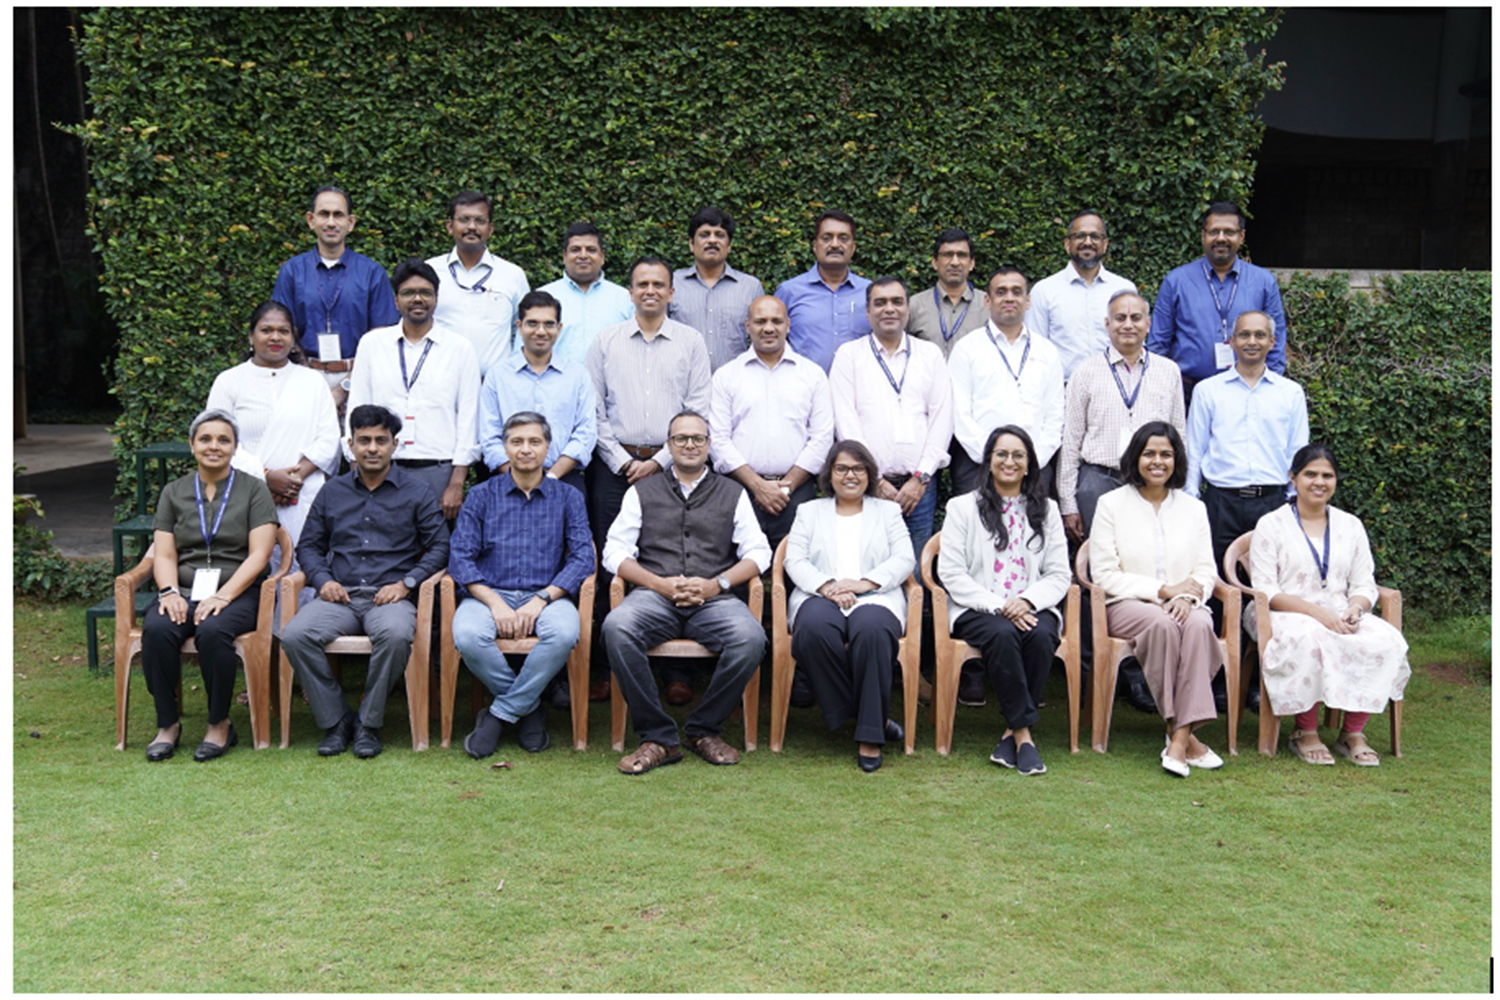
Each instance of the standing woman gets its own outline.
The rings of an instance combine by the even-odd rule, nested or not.
[[[1367,616],[1377,597],[1372,556],[1365,528],[1358,517],[1330,506],[1339,477],[1332,452],[1326,445],[1308,444],[1294,455],[1290,478],[1297,494],[1295,501],[1263,516],[1257,524],[1250,550],[1251,584],[1270,598],[1272,633],[1261,669],[1275,715],[1296,715],[1296,727],[1289,745],[1293,753],[1308,764],[1334,764],[1334,759],[1316,731],[1318,702],[1345,711],[1342,729],[1333,749],[1359,766],[1378,766],[1380,759],[1362,733],[1370,713],[1382,711],[1388,700],[1401,700],[1410,675],[1406,643],[1399,630],[1379,617]]]
[[[824,462],[819,487],[833,497],[806,501],[798,509],[788,537],[785,570],[795,586],[788,605],[794,658],[806,674],[830,731],[856,718],[857,765],[868,773],[881,767],[883,743],[905,739],[904,729],[888,717],[893,667],[905,625],[906,604],[900,588],[915,566],[912,543],[898,503],[875,497],[878,468],[868,449],[857,440],[835,441]]]
[[[1026,430],[1010,424],[992,431],[983,450],[983,471],[974,490],[948,501],[937,573],[950,598],[951,634],[980,650],[1007,725],[989,760],[1027,775],[1046,773],[1031,731],[1039,716],[1038,708],[1059,641],[1061,616],[1056,606],[1064,599],[1071,580],[1062,520],[1056,502],[1047,499],[1033,442]]]
[[[264,467],[255,474],[262,475],[278,509],[279,518],[295,544],[299,541],[301,528],[327,474],[335,474],[338,465],[340,430],[334,403],[323,375],[291,360],[296,343],[291,313],[279,302],[266,301],[252,313],[249,336],[250,356],[245,362],[220,373],[213,383],[205,409],[229,412],[240,429],[239,449],[254,456]]]
[[[1126,485],[1105,494],[1099,500],[1089,541],[1091,574],[1095,585],[1105,591],[1108,634],[1133,642],[1150,690],[1168,727],[1168,744],[1160,759],[1165,772],[1187,778],[1191,768],[1220,768],[1224,761],[1193,734],[1193,730],[1217,717],[1210,682],[1224,660],[1205,601],[1212,593],[1215,577],[1210,527],[1204,503],[1181,492],[1186,480],[1186,457],[1181,437],[1170,423],[1153,420],[1135,431],[1119,466]]]
[[[144,615],[141,658],[148,689],[154,698],[159,732],[146,750],[147,760],[157,762],[172,757],[183,730],[176,696],[181,677],[181,649],[187,638],[195,637],[208,705],[208,729],[193,758],[199,761],[214,760],[238,740],[228,716],[238,662],[234,649],[235,636],[255,630],[261,582],[266,577],[276,534],[276,508],[264,481],[231,468],[238,432],[232,416],[222,411],[207,410],[191,424],[190,441],[197,470],[166,485],[156,507],[153,573],[160,596]]]

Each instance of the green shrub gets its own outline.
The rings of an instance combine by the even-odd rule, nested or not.
[[[13,589],[16,596],[25,595],[57,601],[74,600],[99,601],[112,594],[114,575],[109,559],[69,559],[58,552],[52,543],[53,533],[19,521],[13,526]],[[42,514],[40,506],[31,500],[29,505],[38,517]],[[18,497],[15,504],[19,507],[23,501]]]

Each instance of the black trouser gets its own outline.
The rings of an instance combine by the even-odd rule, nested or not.
[[[603,552],[610,527],[620,511],[623,499],[630,486],[627,476],[616,474],[610,470],[602,456],[597,454],[585,470],[589,518],[600,563],[596,579],[593,623],[597,631],[610,611],[609,593],[613,575],[605,571],[602,564]],[[595,642],[591,676],[608,678],[609,670],[602,644]]]
[[[1079,463],[1075,498],[1083,525],[1085,540],[1090,534],[1095,511],[1099,497],[1123,485],[1118,469],[1089,463]],[[1080,660],[1084,670],[1090,669],[1092,664],[1092,617],[1088,591],[1084,588],[1081,593],[1080,614]],[[1073,545],[1069,551],[1076,555],[1077,546]]]
[[[1036,612],[1037,625],[1024,632],[1003,615],[967,610],[955,621],[952,635],[979,649],[1007,726],[1012,729],[1029,728],[1040,718],[1037,706],[1041,700],[1059,641],[1057,616],[1045,611]]]
[[[805,672],[829,730],[837,729],[852,717],[856,720],[854,739],[862,743],[885,744],[885,722],[889,714],[892,679],[901,633],[900,621],[888,609],[875,605],[859,606],[848,617],[829,599],[814,594],[799,608],[792,634],[792,651],[799,668]]]
[[[1222,488],[1205,483],[1202,494],[1211,528],[1215,570],[1221,573],[1224,554],[1232,543],[1242,534],[1254,530],[1260,518],[1286,504],[1286,483],[1243,488]]]
[[[180,717],[177,694],[181,679],[181,649],[188,638],[195,638],[199,663],[208,704],[208,725],[215,725],[227,718],[233,697],[238,660],[234,648],[234,640],[238,635],[256,630],[260,588],[258,580],[216,615],[209,616],[200,624],[194,624],[193,617],[198,604],[190,602],[185,620],[180,626],[160,611],[159,603],[150,606],[144,615],[141,651],[142,666],[148,689],[155,702],[158,728],[166,728],[178,722]]]

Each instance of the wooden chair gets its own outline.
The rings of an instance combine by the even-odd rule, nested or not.
[[[788,617],[788,590],[785,579],[784,564],[788,540],[784,537],[775,551],[772,569],[772,688],[770,744],[772,752],[781,753],[789,710],[795,659],[792,654]],[[904,692],[911,692],[913,696],[905,698],[905,753],[913,754],[918,703],[915,694],[918,689],[922,611],[922,590],[913,575],[904,582],[908,626],[898,645],[897,661],[900,665]]]
[[[933,600],[934,643],[936,676],[933,709],[936,732],[936,751],[944,756],[950,753],[956,711],[960,668],[965,661],[981,657],[979,649],[951,636],[949,620],[949,595],[937,576],[936,568],[941,546],[941,533],[935,533],[925,545],[921,554],[920,571]],[[1070,584],[1064,602],[1062,636],[1053,658],[1063,660],[1067,679],[1070,752],[1078,753],[1081,683],[1081,653],[1079,642],[1080,591],[1076,584]]]
[[[1263,663],[1264,651],[1272,636],[1269,602],[1267,595],[1250,587],[1249,552],[1253,534],[1253,530],[1238,537],[1226,551],[1223,564],[1223,578],[1241,593],[1243,599],[1252,601],[1255,609],[1256,633],[1254,644],[1245,646],[1242,657],[1248,661],[1253,658]],[[1281,720],[1274,713],[1262,672],[1260,681],[1261,699],[1258,739],[1258,748],[1261,753],[1274,756],[1277,750]],[[1401,591],[1377,585],[1379,610],[1382,618],[1399,630],[1402,626],[1402,596]],[[1394,757],[1400,757],[1400,734],[1403,701],[1393,701],[1390,708],[1391,752]],[[1343,711],[1329,708],[1325,704],[1324,727],[1337,727],[1341,725]],[[1241,666],[1242,685],[1248,688],[1248,670]],[[1240,705],[1242,710],[1244,700],[1242,695]]]
[[[253,748],[259,750],[269,746],[269,677],[273,636],[272,627],[277,586],[292,563],[294,557],[292,541],[286,529],[277,526],[277,543],[282,554],[280,569],[262,582],[256,630],[237,636],[234,649],[244,665],[250,708]],[[153,545],[133,569],[115,578],[115,678],[118,751],[126,749],[130,662],[140,650],[143,630],[136,623],[135,595],[144,582],[153,580]],[[196,656],[196,641],[190,637],[182,647],[183,658]]]
[[[1092,582],[1089,560],[1089,541],[1080,545],[1075,564],[1075,572],[1078,579],[1089,592],[1093,633],[1093,748],[1100,753],[1106,753],[1113,708],[1118,666],[1123,659],[1133,654],[1133,644],[1108,634],[1105,602],[1107,595]],[[1241,706],[1240,677],[1240,593],[1216,578],[1213,587],[1213,595],[1223,603],[1223,623],[1219,640],[1225,664],[1228,705],[1228,754],[1237,755],[1238,712]]]
[[[419,585],[415,633],[405,672],[413,751],[425,751],[429,744],[429,716],[428,681],[430,670],[431,629],[435,587],[445,571],[439,570]],[[279,704],[281,748],[288,748],[290,740],[291,696],[294,670],[283,645],[279,657]],[[281,585],[281,626],[283,631],[298,611],[301,592],[306,584],[306,574],[300,570],[284,578]],[[349,635],[337,638],[323,648],[330,657],[349,655],[370,656],[374,649],[368,635]]]
[[[577,600],[580,623],[580,638],[569,655],[566,667],[569,690],[574,750],[587,750],[589,668],[592,646],[593,603],[596,584],[596,573],[591,573],[582,584]],[[443,748],[450,745],[460,655],[453,644],[452,623],[456,607],[456,581],[444,573],[440,585],[442,596],[441,630],[441,689],[440,704]],[[537,645],[535,636],[522,639],[496,639],[495,646],[504,654],[527,654]],[[489,693],[475,676],[472,706],[476,713],[488,701],[480,701]]]
[[[742,697],[742,710],[745,728],[745,748],[747,752],[756,750],[757,741],[760,672],[758,668],[745,687]],[[647,649],[648,657],[713,658],[718,656],[701,643],[687,639],[673,639]],[[616,752],[623,752],[625,727],[628,707],[617,683],[611,683],[611,747]],[[762,619],[764,587],[760,577],[756,576],[749,582],[748,609],[758,624]],[[610,610],[619,606],[624,597],[624,581],[617,576],[612,579],[610,590]]]

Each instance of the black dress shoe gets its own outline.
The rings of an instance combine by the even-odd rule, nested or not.
[[[790,697],[791,706],[799,708],[808,708],[816,704],[815,696],[803,670],[797,668],[794,672]]]
[[[343,718],[332,727],[325,731],[325,735],[317,747],[318,754],[324,756],[332,756],[344,753],[353,737],[355,718],[353,712],[346,712]]]
[[[857,762],[860,769],[867,773],[871,773],[879,769],[882,765],[883,760],[881,752],[871,757],[857,753]]]
[[[238,744],[237,734],[231,723],[229,728],[226,743],[222,745],[210,743],[206,741],[202,742],[194,751],[194,760],[198,762],[204,762],[215,759],[224,755],[228,749]]]
[[[352,749],[355,756],[362,759],[372,758],[380,754],[383,748],[380,741],[378,729],[367,727],[356,721],[354,727],[354,736],[352,744]]]
[[[538,753],[548,748],[550,744],[550,738],[546,726],[545,709],[539,708],[520,719],[517,724],[517,740],[522,749],[529,753]]]
[[[502,730],[502,721],[485,708],[481,710],[476,718],[475,728],[463,741],[463,748],[473,759],[481,759],[495,753]]]
[[[148,745],[145,752],[146,758],[149,762],[160,762],[172,757],[180,741],[182,728],[179,722],[177,735],[171,742],[159,741]]]
[[[1253,714],[1259,714],[1261,706],[1261,694],[1259,684],[1253,684],[1249,689],[1246,697],[1245,708]]]
[[[558,677],[548,689],[545,700],[549,703],[554,710],[566,711],[571,708],[570,686],[564,677]]]
[[[887,743],[895,743],[904,741],[905,733],[903,726],[891,719],[886,719],[884,727],[884,736]]]
[[[986,703],[986,697],[982,669],[965,664],[961,669],[958,690],[958,700],[960,704],[971,707],[983,707]]]
[[[1117,695],[1123,695],[1128,704],[1138,711],[1148,714],[1156,714],[1158,709],[1145,678],[1143,669],[1134,657],[1128,657],[1121,663],[1117,685]]]
[[[1224,674],[1222,670],[1211,681],[1211,689],[1216,711],[1219,715],[1227,714],[1228,702]]]

